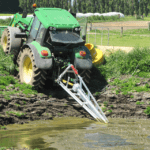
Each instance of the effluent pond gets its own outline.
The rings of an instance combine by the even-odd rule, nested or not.
[[[93,150],[97,149],[104,150],[150,150],[150,120],[140,119],[132,119],[112,118],[108,118],[110,122],[107,124],[101,123],[91,120],[84,118],[67,117],[65,118],[54,118],[54,120],[46,120],[32,121],[27,124],[22,125],[18,124],[8,125],[6,126],[7,130],[0,130],[0,147],[13,147],[19,149],[24,147],[29,149],[33,149],[37,148],[41,150],[72,150],[76,149],[83,150]]]

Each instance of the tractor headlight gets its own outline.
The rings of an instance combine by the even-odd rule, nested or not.
[[[53,29],[54,30],[56,30],[55,26]]]
[[[56,31],[56,28],[54,27],[49,27],[49,28],[51,31],[54,30]]]
[[[79,28],[75,28],[75,31],[81,31],[81,30],[80,26]]]

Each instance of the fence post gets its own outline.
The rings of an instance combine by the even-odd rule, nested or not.
[[[148,22],[148,31],[150,31],[150,22]]]
[[[102,47],[102,43],[103,33],[103,26],[102,28],[101,39],[101,45]]]
[[[88,37],[88,44],[89,42],[89,33],[87,31]]]
[[[96,44],[96,27],[95,29],[95,46]]]
[[[108,37],[108,47],[109,45],[109,35]],[[109,27],[108,29],[108,36],[109,34]]]
[[[92,29],[92,21],[90,24],[90,32]]]
[[[123,27],[121,27],[121,37],[123,34]]]

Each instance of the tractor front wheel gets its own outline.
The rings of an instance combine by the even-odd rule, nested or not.
[[[22,50],[21,50],[18,56],[17,62],[19,67],[19,78],[20,82],[25,82],[23,83],[29,84],[35,87],[35,89],[41,89],[45,83],[46,79],[47,72],[44,70],[40,69],[36,67],[34,57],[31,49],[27,48],[26,48]]]

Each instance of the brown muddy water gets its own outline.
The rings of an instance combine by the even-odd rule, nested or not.
[[[100,123],[95,121],[84,118],[67,117],[65,118],[54,118],[54,120],[38,121],[32,121],[27,124],[20,125],[20,124],[7,125],[7,130],[0,130],[0,147],[13,147],[19,149],[25,147],[29,149],[33,149],[38,148],[41,150],[78,150],[76,149],[83,150],[93,150],[97,149],[104,150],[150,150],[150,120],[140,119],[136,119],[108,118],[110,122],[107,124]]]

